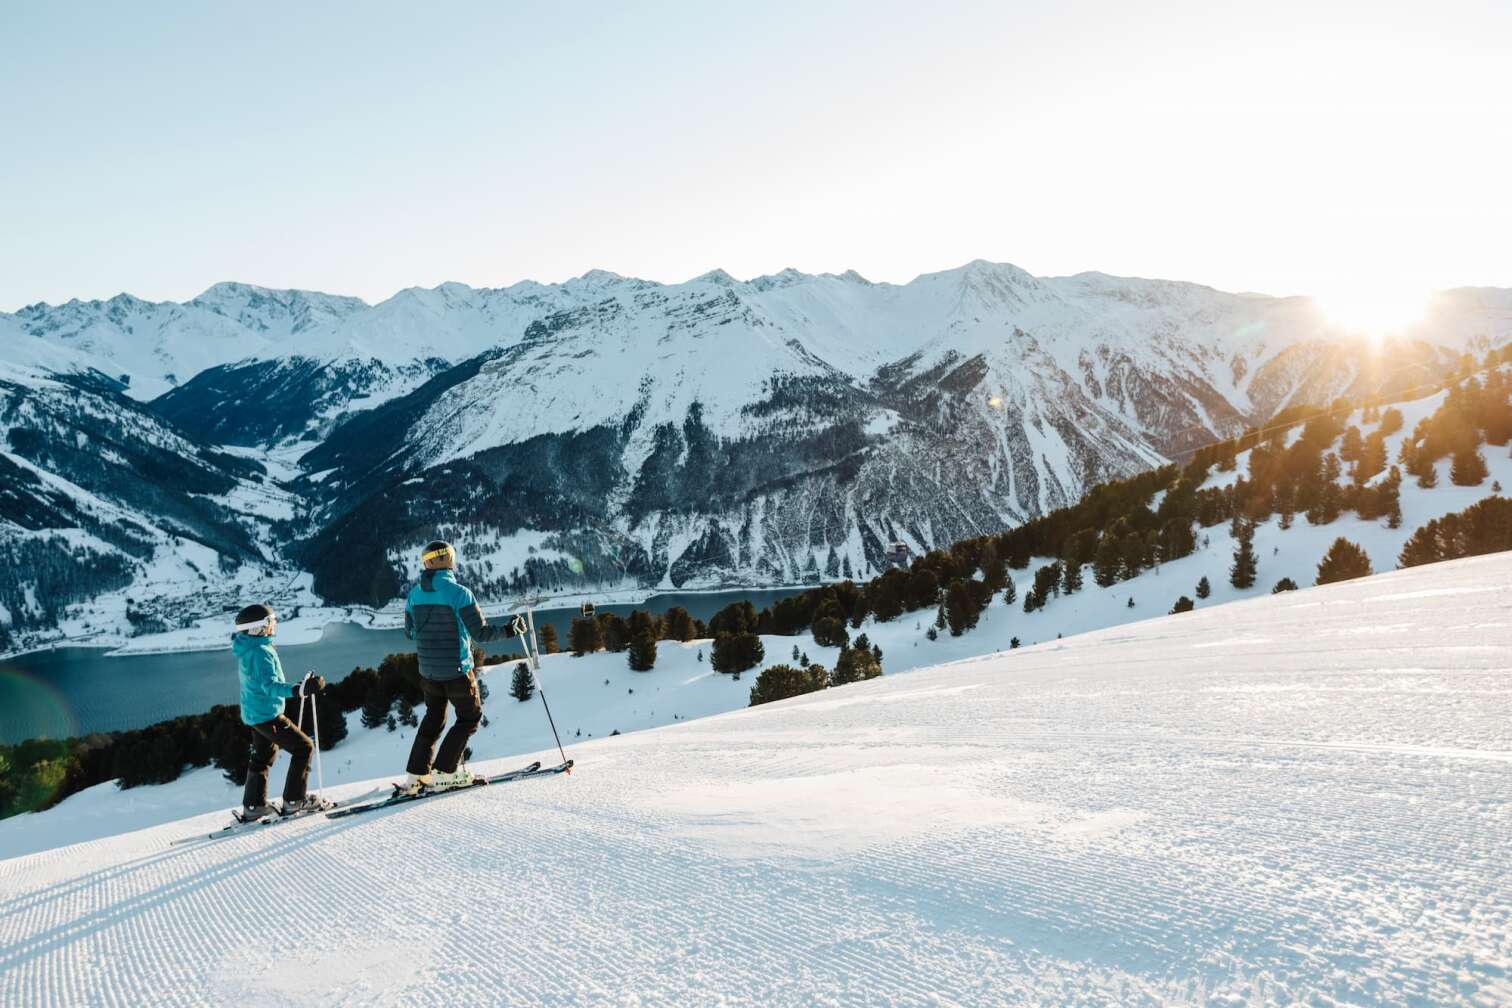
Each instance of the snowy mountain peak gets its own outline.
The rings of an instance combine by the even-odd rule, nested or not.
[[[368,308],[367,303],[359,298],[292,289],[271,289],[239,282],[227,281],[215,284],[184,305],[212,312],[262,334],[284,336],[335,323],[344,317]]]
[[[728,287],[736,286],[739,282],[727,272],[721,268],[715,268],[696,277],[690,282],[697,283],[710,283]]]
[[[624,281],[628,278],[611,271],[595,268],[587,271],[573,280],[580,285],[598,287],[616,284]]]

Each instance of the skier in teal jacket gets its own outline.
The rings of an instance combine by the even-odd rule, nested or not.
[[[241,720],[253,730],[251,755],[243,797],[243,807],[237,818],[247,821],[327,807],[331,804],[306,794],[310,758],[313,752],[313,741],[286,715],[286,701],[298,695],[318,693],[326,685],[322,677],[312,676],[299,686],[287,682],[273,642],[278,616],[268,605],[254,604],[239,611],[231,644],[239,663]],[[292,760],[287,774],[281,809],[267,804],[268,774],[280,748],[288,750]]]
[[[441,789],[468,785],[474,778],[460,764],[467,742],[482,721],[481,698],[473,667],[472,643],[494,641],[506,633],[504,626],[487,623],[470,590],[457,583],[454,574],[457,553],[449,543],[434,540],[422,550],[422,576],[406,597],[405,634],[416,642],[417,659],[426,711],[418,727],[407,764],[407,779],[399,790],[414,794],[422,788]],[[436,744],[443,728],[448,704],[454,708],[457,717],[436,751]]]

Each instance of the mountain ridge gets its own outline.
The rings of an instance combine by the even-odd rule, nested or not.
[[[504,288],[409,288],[375,305],[340,296],[219,283],[186,304],[153,304],[126,296],[1,317],[0,367],[10,374],[109,380],[188,442],[268,461],[283,505],[257,560],[291,580],[302,567],[327,601],[381,605],[399,590],[410,551],[428,538],[454,538],[475,561],[487,590],[755,586],[866,576],[881,569],[893,541],[917,551],[1012,526],[1076,500],[1091,485],[1147,469],[1254,425],[1291,406],[1398,390],[1454,372],[1462,358],[1512,341],[1512,291],[1470,289],[1442,294],[1429,316],[1403,336],[1377,344],[1331,325],[1306,298],[1253,298],[1189,283],[1088,274],[1040,279],[1015,266],[976,260],[901,284],[873,283],[854,273],[807,275],[791,269],[741,282],[721,270],[672,286],[596,270],[552,286],[526,280]],[[127,500],[127,472],[91,491]]]

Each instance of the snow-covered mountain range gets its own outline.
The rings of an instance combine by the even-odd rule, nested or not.
[[[899,285],[869,282],[857,275],[782,273],[741,282],[718,270],[672,286],[595,271],[565,283],[476,289],[457,284],[404,291],[377,305],[330,295],[220,283],[186,304],[152,304],[131,298],[32,306],[0,319],[0,359],[18,398],[66,375],[70,394],[148,419],[201,452],[253,460],[262,483],[298,503],[276,526],[261,503],[236,512],[263,534],[234,564],[249,563],[271,576],[311,571],[316,593],[331,601],[382,603],[399,592],[414,545],[437,535],[458,541],[475,585],[501,595],[525,586],[777,584],[874,573],[889,542],[900,539],[917,550],[1010,525],[1076,499],[1089,485],[1146,468],[1296,405],[1430,382],[1460,359],[1512,340],[1512,290],[1463,289],[1441,293],[1426,319],[1382,346],[1331,326],[1308,299],[1229,294],[1198,285],[1091,274],[1039,279],[1013,266],[979,261]],[[0,412],[0,460],[49,472],[49,453],[20,413]],[[137,466],[110,464],[83,493],[155,521],[150,505],[130,505],[127,487],[161,479]],[[35,496],[8,483],[0,533],[9,543],[69,526],[18,521]],[[63,423],[45,438],[94,438],[86,423],[68,434]],[[56,625],[36,603],[30,625]]]

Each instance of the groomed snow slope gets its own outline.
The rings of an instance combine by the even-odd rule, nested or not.
[[[1511,553],[1199,610],[669,727],[575,746],[576,775],[507,785],[344,821],[304,820],[217,843],[168,849],[168,840],[214,823],[211,816],[0,863],[0,1004],[225,1004],[242,997],[282,1004],[506,1005],[1508,1004],[1512,996],[1512,678],[1509,672]]]

